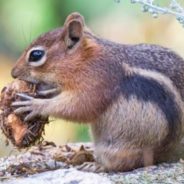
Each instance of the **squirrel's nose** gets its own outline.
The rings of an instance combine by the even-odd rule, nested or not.
[[[19,73],[17,69],[18,68],[13,68],[11,72],[11,76],[14,78],[17,78],[18,77],[18,73]]]

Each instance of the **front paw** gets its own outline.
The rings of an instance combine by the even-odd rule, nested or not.
[[[59,88],[55,88],[44,90],[39,89],[41,90],[37,90],[37,94],[41,96],[42,97],[47,97],[45,98],[57,96],[61,91],[62,90],[58,87]]]
[[[22,93],[19,93],[16,95],[20,97],[25,100],[23,101],[17,101],[12,103],[12,107],[13,107],[17,108],[14,110],[15,114],[22,115],[22,114],[26,114],[26,116],[24,120],[25,122],[26,120],[26,122],[31,120],[36,117],[41,115],[42,113],[42,109],[44,108],[45,100],[41,99],[37,99],[35,98]]]

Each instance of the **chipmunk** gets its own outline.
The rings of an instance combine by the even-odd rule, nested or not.
[[[92,135],[94,142],[96,163],[85,163],[79,169],[86,171],[102,172],[103,171],[128,171],[143,166],[171,160],[172,155],[183,135],[184,79],[184,62],[182,58],[169,49],[156,45],[143,44],[135,45],[127,45],[115,43],[95,36],[86,26],[83,16],[78,13],[72,13],[67,17],[63,27],[51,31],[42,35],[34,41],[23,53],[12,70],[12,77],[33,83],[39,83],[43,82],[54,87],[50,89],[37,91],[44,96],[52,95],[57,92],[56,96],[45,99],[39,99],[27,96],[23,94],[17,94],[25,99],[22,101],[15,102],[11,105],[16,107],[15,113],[20,114],[29,112],[24,121],[28,121],[38,115],[50,115],[75,122],[90,123]]]

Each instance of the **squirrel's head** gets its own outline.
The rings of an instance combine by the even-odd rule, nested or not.
[[[71,13],[67,18],[65,22],[63,27],[54,30],[44,34],[37,38],[23,53],[17,62],[12,70],[12,76],[19,79],[35,83],[43,82],[52,84],[55,83],[59,86],[62,85],[70,85],[73,79],[75,79],[76,75],[80,74],[85,67],[90,62],[90,58],[94,60],[97,55],[99,48],[98,44],[95,41],[94,37],[91,33],[87,31],[85,24],[84,19],[79,13]]]

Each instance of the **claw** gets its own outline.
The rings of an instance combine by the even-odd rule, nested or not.
[[[41,90],[37,91],[38,94],[44,96],[56,94],[60,92],[61,91],[57,88],[52,88],[54,89],[45,90]]]
[[[77,170],[79,170],[87,172],[96,172],[94,173],[106,172],[105,168],[100,164],[93,162],[85,162],[81,165],[76,167]]]
[[[17,102],[13,102],[11,105],[12,107],[25,106],[31,105],[31,101],[15,101]]]
[[[38,116],[38,114],[36,114],[33,112],[32,112],[28,114],[24,119],[25,122],[29,121]]]
[[[19,108],[14,111],[15,114],[19,114],[19,115],[24,113],[29,112],[31,111],[30,107],[21,107]]]
[[[33,97],[32,97],[23,93],[17,93],[16,95],[24,99],[30,100],[35,98]]]

